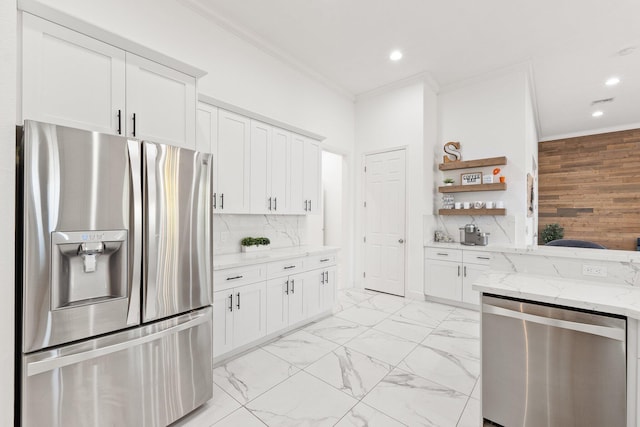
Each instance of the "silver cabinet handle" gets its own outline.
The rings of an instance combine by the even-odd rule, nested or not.
[[[321,272],[321,284],[324,284],[325,282],[325,276],[324,272]]]
[[[220,196],[221,202],[221,207],[219,208],[224,209],[224,194],[223,192]]]
[[[133,113],[132,118],[133,127],[132,136],[135,137],[136,135],[136,113]]]
[[[327,270],[325,273],[326,277],[326,279],[325,283],[329,283],[329,273]]]
[[[438,256],[449,256],[449,254],[447,253],[437,253]]]
[[[464,271],[463,275],[464,273],[464,277],[467,277],[467,266],[464,266],[463,271]]]
[[[325,258],[327,259],[321,259],[320,262],[326,262],[330,261],[330,258]]]
[[[460,274],[460,266],[458,266],[457,269],[457,275],[459,278]]]
[[[271,211],[272,209],[272,199],[270,196],[268,199],[268,210]]]
[[[402,239],[399,239],[398,242],[402,244],[403,242],[404,244],[404,239],[400,238]]]
[[[292,266],[286,266],[282,269],[286,270],[291,269],[297,267],[294,265],[290,265]]]
[[[229,297],[229,311],[232,312],[233,310],[233,294],[230,294]]]
[[[216,209],[217,207],[217,193],[214,193],[213,196],[213,208]]]
[[[289,293],[289,280],[287,280],[285,284],[285,294],[288,295]]]
[[[485,257],[478,256],[475,258],[479,259],[488,260],[492,259],[489,257]]]
[[[243,275],[237,275],[239,276],[230,277],[226,278],[227,281],[240,279],[243,278]]]
[[[237,298],[236,305],[237,309],[240,309],[240,292],[239,292],[236,294]]]
[[[305,206],[304,210],[307,211],[308,211],[308,200],[305,200]]]
[[[309,211],[312,211],[312,202],[313,201],[309,200]]]
[[[277,197],[275,197],[274,200],[274,210],[277,211]]]

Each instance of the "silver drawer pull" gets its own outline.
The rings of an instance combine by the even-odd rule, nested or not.
[[[227,281],[232,280],[240,279],[244,277],[242,275],[238,275],[240,276],[230,277],[226,278]]]
[[[476,257],[477,259],[490,260],[490,257],[483,257],[478,256]]]
[[[297,267],[294,265],[290,265],[292,266],[286,266],[283,268],[284,270],[291,269]]]
[[[320,262],[326,262],[331,260],[328,258],[324,259],[321,259]]]
[[[450,254],[446,253],[437,253],[437,255],[442,256],[447,256]]]

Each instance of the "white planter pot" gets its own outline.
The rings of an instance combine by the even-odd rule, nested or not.
[[[268,250],[270,249],[270,245],[254,245],[250,246],[241,246],[241,251],[244,252],[256,252]]]

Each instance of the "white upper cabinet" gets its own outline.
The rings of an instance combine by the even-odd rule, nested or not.
[[[289,164],[291,133],[281,129],[273,127],[271,147],[269,154],[270,159],[268,164],[270,168],[268,174],[270,181],[270,197],[272,197],[273,208],[272,212],[277,214],[282,213],[288,213],[290,204],[289,197]]]
[[[243,116],[220,109],[218,113],[218,134],[217,179],[215,203],[217,213],[249,213],[250,209],[250,120]]]
[[[196,139],[196,151],[213,154],[214,156],[214,161],[217,157],[218,123],[218,108],[202,102],[198,104],[197,116]],[[216,175],[214,173],[214,179],[217,179]]]
[[[124,135],[186,148],[195,149],[196,116],[196,78],[156,62],[151,61],[70,29],[27,13],[23,13],[22,40],[22,119],[29,119],[106,133]]]
[[[125,108],[125,51],[32,15],[25,13],[23,17],[22,52],[22,118],[113,134],[124,134]]]
[[[251,213],[262,214],[270,213],[273,208],[273,198],[271,195],[271,185],[269,171],[269,153],[272,141],[272,126],[253,120],[251,120],[250,163],[250,207]]]
[[[308,213],[318,213],[320,210],[320,200],[319,196],[320,192],[320,148],[318,142],[307,140],[304,146],[304,174],[303,189],[306,211]]]
[[[133,54],[126,53],[126,71],[127,83],[126,99],[127,107],[127,136],[185,148],[195,149],[195,126],[196,84],[195,78]]]
[[[290,201],[289,212],[296,214],[307,214],[308,203],[305,199],[304,188],[304,179],[305,175],[304,166],[304,154],[306,138],[300,135],[293,134],[291,142],[290,157],[289,166],[290,164]]]

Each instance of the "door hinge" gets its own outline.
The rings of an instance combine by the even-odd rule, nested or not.
[[[366,278],[366,272],[363,272],[363,278]]]

